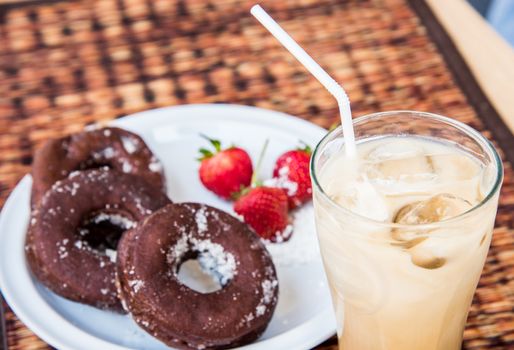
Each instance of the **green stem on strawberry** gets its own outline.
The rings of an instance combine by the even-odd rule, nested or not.
[[[216,151],[217,152],[221,152],[221,143],[219,140],[213,139],[202,133],[198,134],[203,138],[210,142],[214,147]]]
[[[303,140],[299,140],[300,144],[304,146],[302,147],[298,147],[298,151],[299,150],[303,151],[309,154],[312,154],[312,150],[309,144],[308,144],[304,141]]]
[[[255,187],[258,185],[257,180],[261,165],[269,143],[269,139],[266,139],[264,144],[259,155],[259,157],[256,166],[252,175],[252,177],[250,187]]]

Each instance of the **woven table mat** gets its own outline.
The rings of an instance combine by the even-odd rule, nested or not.
[[[178,104],[223,102],[252,105],[287,112],[327,128],[338,121],[337,105],[333,99],[249,14],[249,7],[256,1],[218,0],[119,0],[56,1],[0,6],[0,205],[30,167],[34,149],[47,139],[78,131],[88,124],[106,121],[142,110]],[[495,132],[487,129],[489,115],[477,115],[418,16],[407,0],[370,0],[348,1],[322,0],[262,0],[262,4],[349,92],[355,117],[372,112],[396,109],[410,109],[435,112],[455,118],[479,130],[495,142]],[[505,161],[505,176],[494,238],[484,271],[472,305],[465,334],[464,349],[514,349],[514,185],[511,164]],[[8,310],[7,315],[8,342],[11,349],[49,349]],[[318,349],[336,350],[336,341],[333,337]]]

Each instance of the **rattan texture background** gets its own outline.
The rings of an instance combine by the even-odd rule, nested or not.
[[[23,4],[0,7],[0,205],[30,167],[33,150],[47,139],[78,131],[90,123],[103,122],[141,110],[178,104],[219,102],[245,104],[283,111],[327,127],[338,121],[337,106],[332,98],[249,14],[249,8],[256,1],[218,0],[82,0]],[[261,4],[348,90],[355,116],[372,112],[399,109],[411,109],[435,112],[456,118],[481,131],[492,140],[493,136],[484,126],[476,112],[472,109],[419,19],[406,0],[262,0]],[[514,349],[514,185],[511,164],[505,163],[505,179],[492,247],[471,309],[465,334],[464,349]],[[9,344],[11,349],[49,349],[8,311]],[[319,348],[335,350],[337,341],[333,338]]]

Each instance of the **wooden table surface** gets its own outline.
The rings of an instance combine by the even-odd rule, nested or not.
[[[47,139],[79,131],[87,124],[106,121],[145,109],[188,103],[238,103],[279,110],[308,120],[327,128],[338,120],[337,107],[331,96],[247,13],[254,0],[150,0],[12,1],[0,0],[0,205],[19,179],[29,171],[34,149]],[[514,161],[514,144],[510,129],[514,124],[513,104],[509,101],[514,82],[512,51],[462,0],[291,0],[283,1],[263,0],[262,5],[348,90],[355,116],[383,110],[404,109],[424,110],[451,116],[481,131],[498,146],[505,162],[505,177],[492,247],[469,315],[463,348],[468,349],[514,349],[514,185],[511,166]],[[8,309],[7,316],[9,349],[46,349],[50,348],[29,330]],[[337,350],[336,339],[332,338],[316,349]]]

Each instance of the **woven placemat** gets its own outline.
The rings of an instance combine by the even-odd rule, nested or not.
[[[41,2],[0,7],[0,205],[30,167],[33,151],[46,139],[78,131],[90,123],[109,120],[146,109],[179,104],[220,102],[246,104],[283,111],[327,127],[338,121],[337,106],[333,99],[248,13],[254,1],[222,0],[99,0]],[[492,116],[485,114],[478,117],[416,13],[406,0],[364,0],[346,1],[324,0],[262,0],[262,5],[348,90],[356,116],[372,112],[396,109],[410,109],[435,112],[453,117],[481,131],[494,142],[496,137],[484,127]],[[470,313],[465,334],[464,349],[514,349],[514,178],[510,162],[506,162],[504,183],[492,246]],[[7,315],[9,349],[49,349],[8,310]],[[333,337],[318,349],[336,350],[336,341]]]

